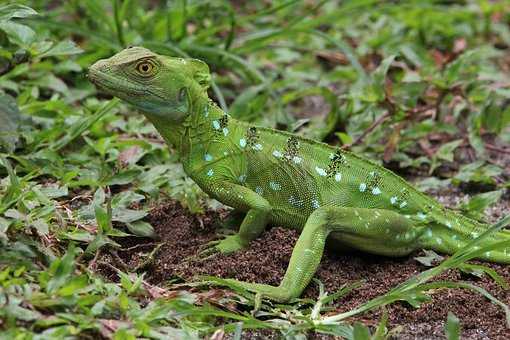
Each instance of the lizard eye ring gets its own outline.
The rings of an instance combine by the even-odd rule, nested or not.
[[[151,75],[154,68],[154,66],[151,62],[147,61],[142,61],[136,65],[136,70],[142,75],[146,76]]]

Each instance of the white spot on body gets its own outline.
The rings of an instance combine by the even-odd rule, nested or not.
[[[367,187],[366,183],[361,183],[359,187],[359,191],[361,192],[365,192],[365,191]]]
[[[377,195],[381,194],[381,189],[380,191],[379,187],[376,187],[372,189],[372,193],[373,195]]]
[[[214,173],[213,169],[209,169],[207,173],[207,176],[211,177],[211,175],[212,177]]]
[[[394,205],[397,203],[397,198],[396,196],[392,196],[390,199],[391,204]]]
[[[428,237],[432,237],[433,233],[432,235],[432,230],[431,229],[427,229],[426,233],[424,234]]]
[[[293,158],[293,162],[296,164],[300,164],[302,162],[302,158],[295,156]]]
[[[334,154],[332,153],[329,154],[329,158],[331,161],[334,157]]]
[[[336,173],[334,177],[335,181],[339,182],[342,178],[342,174],[340,173]]]
[[[228,155],[228,151],[224,151],[223,155],[224,154],[226,157]]]
[[[446,226],[451,229],[452,227],[452,225],[450,221],[448,221],[447,223],[446,221]]]
[[[281,158],[282,157],[282,153],[280,151],[276,150],[274,150],[272,154],[273,156],[277,158]]]
[[[246,181],[247,175],[245,174],[241,175],[239,177],[239,182],[244,183]]]
[[[274,191],[279,191],[281,190],[281,186],[280,184],[276,182],[270,181],[269,183],[269,187]]]
[[[297,207],[302,207],[303,205],[303,201],[298,199],[291,195],[288,200],[291,205]]]
[[[215,119],[212,123],[214,129],[219,130],[220,128],[220,123],[216,120]]]
[[[204,111],[203,112],[205,117],[208,117],[209,113],[209,108],[207,104],[204,108]]]
[[[227,136],[229,132],[228,128],[223,128],[223,131],[222,129],[224,136]]]
[[[443,242],[441,238],[437,237],[436,240],[437,244],[439,244],[439,245],[443,243],[441,242]]]
[[[311,203],[312,203],[312,208],[317,209],[320,207],[320,204],[318,200],[317,199],[313,199]]]
[[[426,219],[426,215],[424,213],[420,212],[419,213],[418,211],[417,216],[420,220],[424,220]]]
[[[261,144],[257,144],[253,146],[253,149],[259,151],[261,151],[263,148]]]
[[[404,202],[401,202],[400,206],[398,207],[403,208],[406,206],[407,206],[407,202],[406,201],[402,201]]]
[[[322,168],[316,166],[315,169],[317,173],[321,176],[326,176],[327,174],[327,172]]]
[[[213,159],[212,155],[208,154],[205,154],[204,159],[206,161],[211,161]]]
[[[264,194],[263,193],[263,188],[259,186],[260,187],[256,187],[255,190],[255,192],[260,195]]]
[[[239,144],[243,149],[246,145],[246,139],[242,138],[239,140]]]

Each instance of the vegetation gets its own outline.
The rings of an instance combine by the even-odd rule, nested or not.
[[[119,247],[118,241],[128,235],[153,236],[153,228],[144,219],[150,207],[167,198],[177,199],[193,213],[202,214],[207,206],[216,207],[183,172],[176,159],[147,122],[129,106],[99,94],[85,76],[88,65],[129,45],[142,45],[163,54],[199,58],[211,65],[214,83],[210,95],[233,117],[296,132],[359,152],[408,177],[421,177],[416,183],[422,189],[458,186],[477,195],[459,207],[474,218],[482,219],[485,208],[507,195],[510,187],[508,164],[510,137],[510,6],[506,1],[473,0],[384,2],[372,0],[320,1],[291,0],[238,2],[181,0],[165,1],[118,0],[56,1],[31,0],[0,4],[0,337],[22,339],[102,336],[115,339],[220,336],[223,331],[238,339],[244,329],[273,329],[290,338],[312,331],[357,339],[382,338],[388,334],[385,317],[375,330],[348,321],[348,317],[401,300],[417,307],[429,298],[427,292],[439,288],[467,288],[484,295],[504,309],[510,328],[510,311],[506,305],[481,288],[464,282],[428,282],[431,278],[451,268],[469,268],[465,261],[490,249],[510,247],[507,241],[479,250],[478,241],[505,225],[504,220],[457,254],[377,298],[347,313],[331,314],[332,305],[355,286],[347,286],[335,293],[322,291],[317,300],[301,299],[287,305],[275,305],[238,290],[213,301],[206,285],[200,290],[174,286],[155,287],[144,280],[144,273],[117,271],[119,280],[112,282],[97,273],[92,265],[102,253]],[[451,339],[458,337],[458,320],[451,314],[445,329]],[[487,267],[476,266],[504,286],[508,283]]]

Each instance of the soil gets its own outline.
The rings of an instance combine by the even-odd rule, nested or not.
[[[286,269],[295,242],[298,236],[298,231],[274,227],[266,231],[245,250],[229,255],[219,255],[205,261],[184,261],[187,257],[195,255],[211,240],[217,239],[216,228],[228,215],[227,211],[209,211],[202,216],[192,215],[178,203],[171,201],[153,209],[148,218],[158,234],[163,245],[156,254],[152,263],[146,268],[148,280],[153,284],[162,286],[177,277],[190,282],[198,275],[209,275],[234,278],[246,281],[278,285]],[[394,337],[400,339],[444,339],[444,323],[450,310],[461,320],[462,339],[510,339],[510,329],[506,328],[504,311],[480,295],[463,289],[443,289],[433,293],[432,301],[424,303],[421,308],[416,309],[405,303],[397,302],[387,307],[390,329],[399,328]],[[360,253],[340,254],[327,249],[316,275],[328,292],[334,292],[344,284],[364,280],[364,285],[335,302],[336,312],[347,311],[385,292],[427,268],[413,258],[424,254],[418,252],[407,257],[394,259]],[[510,305],[510,291],[505,291],[488,277],[479,278],[456,271],[451,271],[438,276],[436,280],[466,281],[480,286],[505,303]],[[118,251],[119,258],[130,268],[134,268],[140,264],[143,258],[154,246],[154,240],[142,240],[138,239],[123,239],[124,250]],[[459,199],[466,199],[458,190],[450,189],[431,193],[446,205],[455,206]],[[489,211],[492,221],[510,212],[509,201],[505,198]],[[351,320],[374,326],[380,321],[382,311],[373,311]],[[482,263],[497,271],[504,279],[510,282],[510,266]],[[249,331],[244,335],[248,338],[279,338],[276,334]],[[304,293],[304,297],[316,298],[318,293],[317,285],[311,283]],[[318,334],[309,334],[314,338],[325,338]],[[105,274],[109,269],[103,268]]]

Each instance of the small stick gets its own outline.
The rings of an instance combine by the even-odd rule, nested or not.
[[[390,116],[390,113],[391,112],[387,111],[382,115],[367,128],[355,141],[349,144],[344,145],[343,148],[346,149],[358,144],[370,133],[379,125],[383,122]]]

